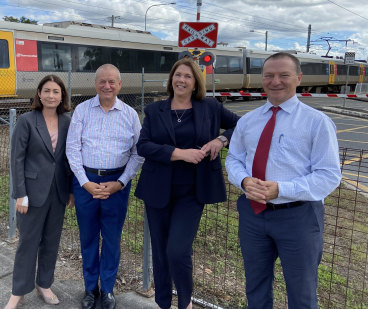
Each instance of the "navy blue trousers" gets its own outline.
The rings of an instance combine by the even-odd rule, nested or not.
[[[172,295],[172,281],[174,281],[178,296],[178,309],[184,309],[190,304],[193,287],[192,272],[192,245],[199,226],[200,221],[204,206],[198,202],[195,196],[194,185],[175,185],[172,191],[171,203],[163,208],[153,208],[146,204],[146,210],[151,236],[152,251],[155,291],[155,302],[163,309],[167,309],[171,307]]]
[[[81,251],[83,262],[83,273],[86,290],[93,290],[98,288],[98,282],[100,278],[101,291],[108,293],[113,291],[120,260],[120,245],[122,230],[126,215],[131,182],[122,190],[115,193],[105,200],[98,199],[94,199],[90,193],[80,186],[78,180],[74,176],[73,183],[73,191],[75,198],[76,213],[80,232]],[[121,174],[119,171],[117,174],[101,176],[91,173],[86,173],[89,180],[98,183],[112,181],[116,181]],[[100,240],[100,236],[102,237],[101,254],[99,246]]]
[[[280,257],[288,295],[288,309],[318,309],[317,291],[318,267],[322,256],[324,221],[324,207],[322,201],[306,202],[301,206],[277,210],[267,210],[255,216],[248,199],[243,195],[238,199],[239,225],[239,236],[244,262],[246,281],[246,292],[248,303],[248,309],[273,309],[273,289],[274,267],[275,260]]]

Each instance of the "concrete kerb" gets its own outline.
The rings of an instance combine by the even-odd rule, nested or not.
[[[368,111],[360,111],[353,109],[346,108],[332,107],[320,107],[319,109],[322,111],[326,111],[338,114],[340,114],[357,117],[361,118],[368,119]]]

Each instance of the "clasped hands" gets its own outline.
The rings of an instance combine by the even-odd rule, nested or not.
[[[118,181],[113,181],[101,183],[97,183],[89,181],[83,185],[83,188],[87,190],[93,197],[95,199],[105,199],[109,198],[109,196],[120,190],[121,190],[122,186],[121,185]]]
[[[265,204],[270,200],[277,198],[279,193],[278,187],[278,183],[273,181],[264,181],[257,178],[251,177],[245,177],[242,182],[242,186],[246,192],[246,197],[251,200],[253,200],[260,203]]]
[[[197,164],[202,161],[205,157],[210,156],[210,160],[214,160],[218,155],[223,146],[223,144],[220,140],[216,138],[207,143],[203,146],[201,148],[195,149],[192,148],[188,149],[182,149],[176,148],[173,153],[172,158],[172,160],[182,160],[191,163]]]

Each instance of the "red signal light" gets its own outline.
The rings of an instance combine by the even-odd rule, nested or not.
[[[206,55],[203,60],[206,62],[211,62],[209,61],[213,58],[211,56],[207,55]]]
[[[215,59],[214,55],[210,52],[205,52],[200,56],[199,60],[199,64],[202,65],[207,66],[212,65]]]

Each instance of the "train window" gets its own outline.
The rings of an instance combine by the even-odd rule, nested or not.
[[[261,74],[262,70],[262,66],[263,66],[264,59],[260,58],[250,58],[250,64],[248,73],[251,74]]]
[[[80,46],[82,47],[78,47],[78,59],[79,61],[77,67],[77,71],[96,71],[99,66],[106,63],[110,63],[110,59],[109,55],[110,53],[109,48],[94,46]]]
[[[350,66],[349,71],[349,75],[352,76],[359,76],[359,67],[357,66]]]
[[[161,52],[160,59],[160,73],[169,73],[172,67],[177,60],[178,54],[174,52]]]
[[[0,40],[0,68],[9,68],[10,65],[9,60],[9,56],[8,41],[4,40]]]
[[[118,68],[121,73],[128,73],[135,72],[135,67],[136,59],[135,52],[134,50],[124,49],[113,49],[111,55],[111,63],[113,64]]]
[[[339,64],[337,66],[337,75],[346,75],[347,73],[347,66]]]
[[[41,66],[40,71],[68,71],[68,63],[71,62],[71,48],[69,45],[63,44],[46,43],[41,44],[40,64]]]
[[[157,54],[153,51],[142,50],[138,50],[137,53],[137,68],[139,71],[137,72],[141,72],[143,66],[146,73],[153,73],[157,72],[157,70],[155,64],[156,63],[155,58],[155,54]]]
[[[233,74],[240,73],[240,75],[243,71],[242,65],[243,67],[242,59],[241,57],[229,56],[216,55],[215,72],[215,73],[220,74]]]
[[[322,63],[316,63],[306,62],[302,62],[301,65],[302,73],[305,75],[328,75],[328,64]]]
[[[216,55],[215,73],[222,74],[227,73],[227,60],[225,56]]]
[[[240,57],[229,57],[229,73],[235,74],[233,73],[243,73],[242,66],[242,58]]]

